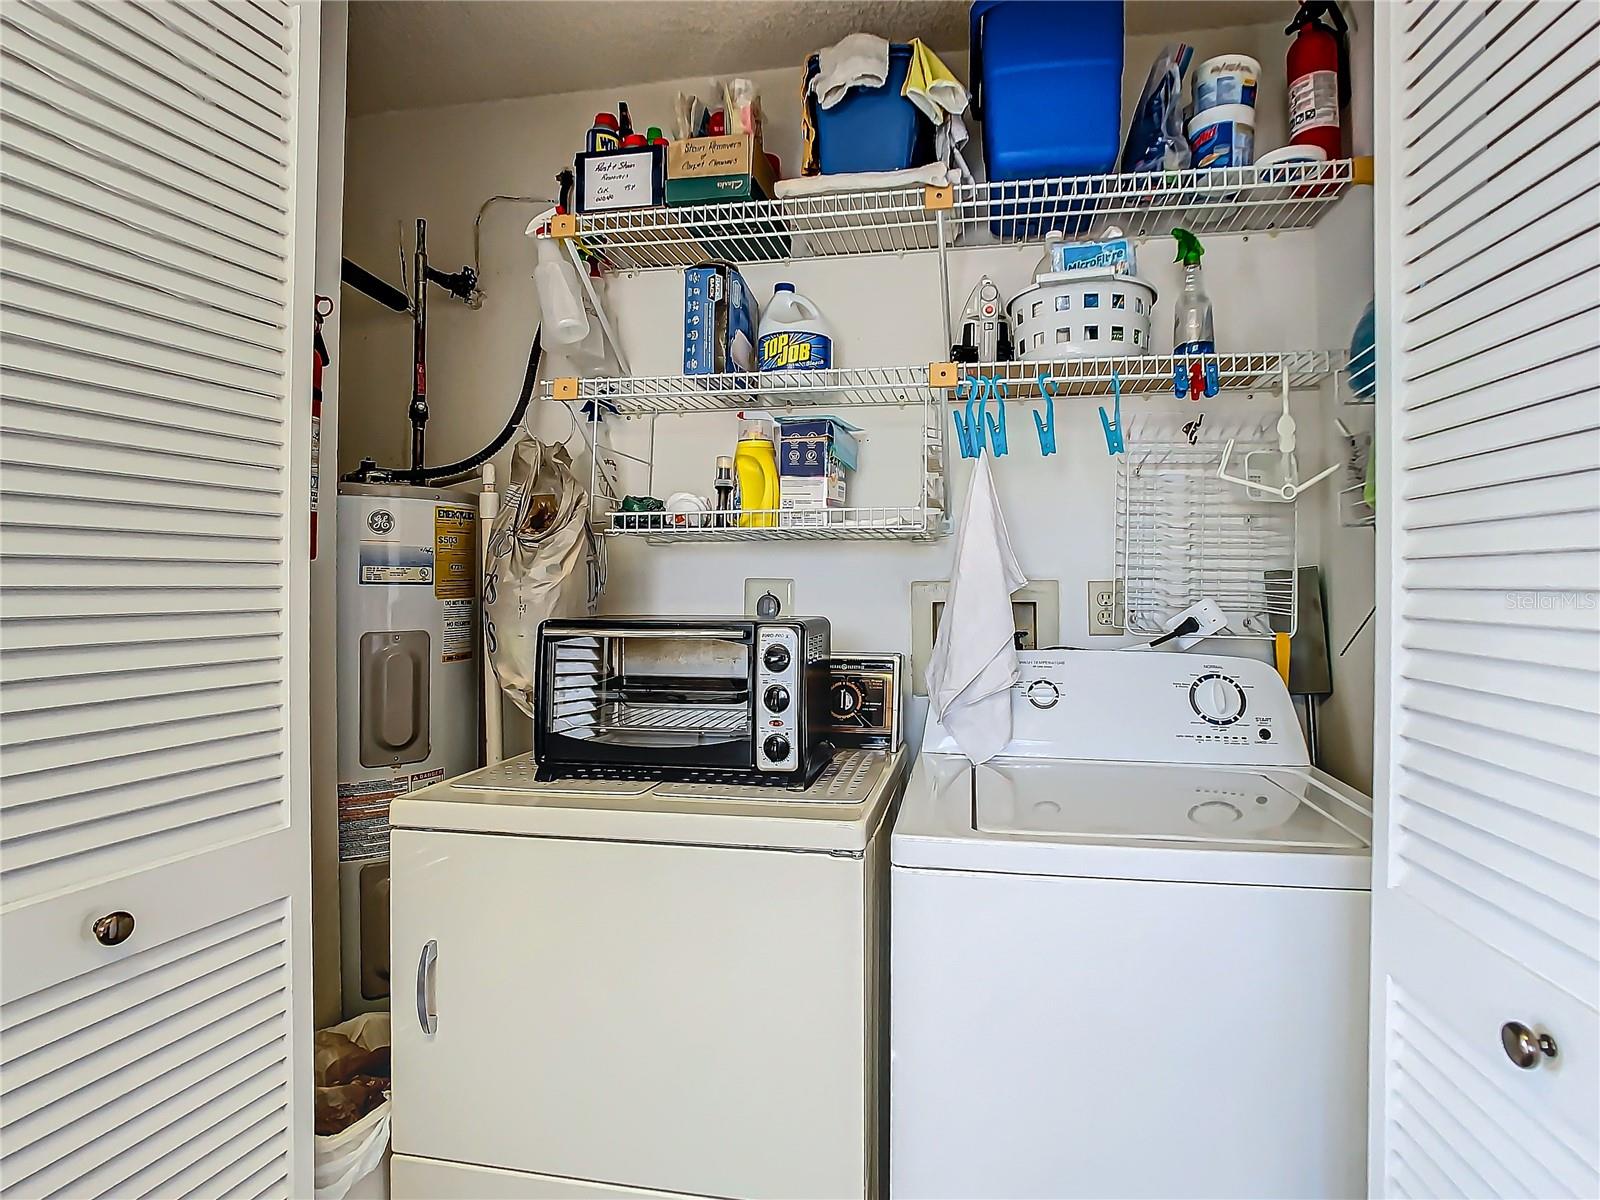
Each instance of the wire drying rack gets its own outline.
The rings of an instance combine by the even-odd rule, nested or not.
[[[1257,500],[1243,489],[1216,476],[1226,440],[1235,440],[1235,461],[1258,449],[1276,462],[1278,441],[1270,416],[1223,408],[1207,412],[1203,422],[1178,414],[1133,414],[1126,416],[1126,453],[1119,457],[1117,488],[1117,567],[1123,597],[1125,630],[1131,634],[1156,635],[1166,631],[1164,623],[1200,599],[1212,598],[1228,617],[1229,636],[1269,639],[1277,632],[1293,633],[1296,610],[1296,504]]]

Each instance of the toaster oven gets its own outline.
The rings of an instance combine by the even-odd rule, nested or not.
[[[540,778],[615,776],[655,778],[734,778],[778,785],[807,786],[832,757],[833,745],[827,740],[830,634],[827,619],[674,618],[626,617],[545,620],[539,634],[534,746]]]

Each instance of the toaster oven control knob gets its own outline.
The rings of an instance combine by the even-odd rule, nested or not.
[[[785,670],[791,662],[790,650],[782,644],[774,643],[764,651],[762,661],[768,671],[776,673]]]
[[[772,734],[765,739],[763,746],[763,752],[768,760],[774,762],[782,762],[789,757],[791,746],[789,739],[785,736],[780,734]]]
[[[776,714],[786,711],[790,703],[790,694],[784,686],[774,684],[765,689],[763,699],[766,710]]]

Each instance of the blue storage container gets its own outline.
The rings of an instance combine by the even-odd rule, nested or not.
[[[818,153],[823,174],[888,171],[924,165],[934,159],[934,127],[911,102],[901,95],[911,61],[911,47],[899,43],[890,47],[889,71],[885,84],[878,88],[852,87],[841,101],[827,110],[818,105],[815,110]]]
[[[1124,21],[1122,0],[977,0],[969,11],[973,114],[980,122],[988,179],[995,182],[1113,172],[1120,147]]]

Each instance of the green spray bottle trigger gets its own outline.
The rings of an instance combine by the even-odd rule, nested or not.
[[[1173,235],[1177,243],[1177,255],[1173,261],[1198,266],[1205,249],[1198,237],[1190,231],[1180,228],[1173,228]]]

